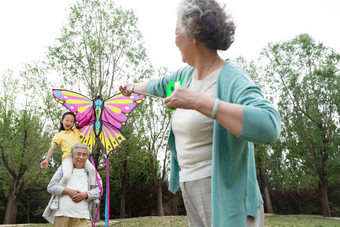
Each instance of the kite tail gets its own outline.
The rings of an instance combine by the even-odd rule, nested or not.
[[[106,186],[107,186],[106,191],[106,195],[105,212],[105,223],[106,225],[104,226],[108,227],[109,225],[109,196],[110,192],[109,185],[109,157],[107,154],[106,163],[106,173],[107,171],[106,180]]]
[[[100,187],[100,192],[99,203],[95,218],[93,222],[93,226],[95,227],[95,224],[97,220],[98,215],[101,202],[101,196],[103,192],[103,190],[100,180],[98,176],[98,173],[96,169],[95,170],[96,175],[96,179],[98,183],[99,189]],[[90,156],[91,162],[94,167],[95,168],[95,164],[93,159],[93,155],[91,154]]]

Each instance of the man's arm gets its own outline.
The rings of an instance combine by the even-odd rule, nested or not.
[[[50,182],[47,187],[47,191],[51,194],[55,195],[56,196],[61,196],[63,191],[65,188],[61,186],[59,186],[59,183],[63,175],[62,168],[61,166],[60,166],[55,173],[52,178]]]
[[[87,202],[97,199],[99,199],[101,195],[101,193],[98,183],[97,179],[96,181],[95,188],[91,189],[92,190],[87,191]],[[99,180],[101,185],[102,185],[102,181],[98,173]]]

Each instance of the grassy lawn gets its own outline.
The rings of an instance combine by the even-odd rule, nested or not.
[[[324,218],[322,216],[300,215],[273,215],[265,217],[265,227],[340,227],[340,219],[336,219]],[[169,217],[146,217],[126,219],[116,219],[117,223],[113,223],[111,226],[131,227],[134,226],[156,227],[160,226],[167,227],[187,227],[188,225],[186,216],[171,216]]]
[[[325,218],[321,216],[311,215],[274,215],[270,216],[266,216],[265,219],[265,226],[268,227],[340,227],[340,218],[336,219],[337,218]]]
[[[323,218],[322,216],[310,215],[271,215],[265,217],[265,227],[340,227],[340,218]],[[124,219],[118,219],[110,220],[110,227],[116,227],[114,226],[123,227],[142,227],[140,226],[149,227],[188,227],[188,222],[186,216],[172,216],[158,217],[152,216],[150,217],[144,217]],[[14,226],[37,227],[52,227],[52,224],[28,224],[24,225],[12,225]],[[95,226],[105,226],[105,221],[101,220],[101,222],[97,222]]]
[[[153,216],[149,217],[144,217],[125,219],[119,219],[113,220],[117,222],[109,226],[130,227],[136,226],[141,227],[141,226],[148,227],[187,227],[188,225],[187,217],[185,216],[168,216],[162,217]]]

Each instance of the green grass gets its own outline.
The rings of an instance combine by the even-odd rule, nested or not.
[[[187,227],[188,225],[187,217],[185,216],[168,216],[162,217],[153,216],[149,217],[144,217],[125,219],[120,219],[112,220],[116,222],[111,225],[110,223],[110,226],[129,227],[137,226],[140,227],[144,226],[145,227]]]
[[[269,215],[271,216],[266,215],[265,220],[265,227],[340,227],[340,219],[325,218],[321,216],[309,215]],[[126,219],[122,219],[112,220],[117,222],[109,225],[111,226],[130,227],[135,226],[156,227],[160,226],[165,227],[188,227],[188,222],[186,216],[169,216],[165,217],[145,217]]]
[[[271,216],[266,216],[265,219],[265,226],[268,227],[340,227],[340,219],[332,218],[325,218],[321,216],[311,215],[273,215]]]
[[[340,218],[325,218],[321,216],[311,215],[265,215],[265,227],[340,227]],[[110,227],[135,227],[160,227],[188,227],[188,222],[186,216],[172,216],[158,217],[152,216],[150,217],[129,218],[125,219],[116,219],[110,220]],[[52,227],[52,224],[28,224],[24,225],[12,225],[14,226],[37,227]],[[96,223],[96,226],[105,226],[105,220],[100,220],[102,221]]]

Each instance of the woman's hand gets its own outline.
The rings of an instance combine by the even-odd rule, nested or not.
[[[119,88],[120,92],[125,96],[131,96],[132,93],[131,88],[132,90],[133,83],[128,83],[124,85],[120,85]]]
[[[140,94],[146,93],[146,87],[148,83],[148,81],[144,81],[146,82],[136,83],[128,83],[124,85],[120,85],[119,88],[120,92],[124,95],[127,96],[131,96],[133,92],[139,94],[140,91],[142,93]],[[133,91],[130,90],[133,88]]]
[[[196,109],[197,107],[197,101],[202,94],[199,93],[191,90],[182,86],[179,86],[170,96],[164,99],[164,102],[168,109],[174,109],[179,108],[184,109]]]

